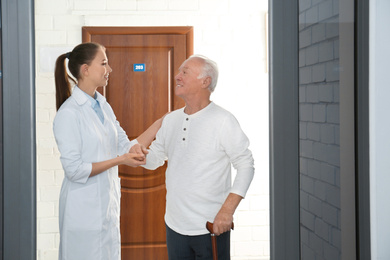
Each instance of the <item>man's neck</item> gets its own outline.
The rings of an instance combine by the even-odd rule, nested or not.
[[[186,106],[184,110],[185,113],[189,115],[193,114],[203,109],[208,106],[211,102],[208,98],[207,100],[203,100],[198,102],[186,102]]]

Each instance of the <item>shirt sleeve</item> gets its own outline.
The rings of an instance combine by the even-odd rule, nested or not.
[[[92,170],[92,163],[83,162],[81,154],[82,148],[81,128],[78,117],[76,112],[69,110],[64,110],[60,110],[57,114],[53,124],[53,129],[58,148],[61,155],[60,158],[66,177],[71,181],[81,183],[86,183],[89,177]]]
[[[168,125],[164,124],[165,118],[164,120],[161,127],[158,131],[156,135],[156,139],[153,141],[148,150],[149,153],[146,156],[146,163],[143,167],[150,170],[154,170],[163,165],[168,158],[167,155],[165,148],[165,135],[167,126]]]
[[[252,153],[249,149],[249,140],[245,134],[242,130],[237,120],[233,115],[229,115],[226,119],[221,129],[222,130],[220,134],[221,138],[221,144],[226,152],[234,168],[236,169],[237,173],[235,178],[230,192],[245,197],[247,190],[248,190],[254,176],[254,161]]]

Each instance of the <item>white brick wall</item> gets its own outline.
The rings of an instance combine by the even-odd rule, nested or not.
[[[37,250],[38,260],[57,260],[59,243],[58,222],[58,198],[63,176],[59,155],[52,131],[52,124],[55,113],[54,62],[58,55],[68,51],[81,42],[81,26],[194,26],[194,52],[208,56],[218,62],[220,70],[220,79],[212,100],[234,113],[251,141],[251,148],[255,159],[256,175],[246,197],[239,206],[235,215],[235,229],[232,233],[232,260],[269,259],[269,227],[268,152],[268,75],[266,71],[265,17],[268,7],[268,0],[66,0],[35,0],[36,54],[37,146],[37,234],[38,245]]]

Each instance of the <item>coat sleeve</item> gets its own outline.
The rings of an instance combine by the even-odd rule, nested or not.
[[[106,112],[112,121],[115,122],[115,126],[117,131],[118,138],[117,145],[117,150],[118,154],[116,155],[122,155],[128,152],[129,152],[130,148],[136,143],[136,140],[130,141],[126,133],[122,127],[120,126],[120,122],[118,121],[114,112],[112,108],[108,102],[105,102],[104,109],[105,107]]]
[[[116,120],[116,125],[118,136],[118,155],[122,155],[129,152],[130,148],[135,144],[137,143],[137,139],[130,141],[125,131],[124,130],[120,125],[119,121]]]
[[[92,163],[84,162],[81,155],[82,148],[81,127],[77,113],[74,111],[66,109],[61,109],[57,114],[53,124],[53,129],[58,148],[61,155],[60,159],[66,176],[70,181],[82,183],[86,183],[92,170]]]
[[[248,190],[254,176],[254,161],[252,153],[249,149],[249,140],[245,134],[242,130],[238,122],[234,116],[230,114],[226,119],[223,125],[222,130],[220,134],[221,138],[221,144],[224,149],[237,173],[235,178],[230,192],[245,197],[247,190]]]

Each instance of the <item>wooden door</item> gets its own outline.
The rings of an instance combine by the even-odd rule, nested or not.
[[[183,61],[192,54],[192,27],[83,27],[83,42],[97,42],[105,46],[110,66],[114,69],[110,76],[109,83],[102,91],[113,109],[119,121],[131,140],[134,139],[145,130],[156,120],[168,112],[184,106],[184,101],[174,96],[174,77]],[[124,166],[119,167],[122,188],[121,207],[121,226],[122,260],[147,260],[168,259],[167,254],[164,217],[165,211],[165,173],[166,165],[154,171],[149,171],[142,168],[135,168]],[[142,64],[146,71],[134,71],[134,64]]]

